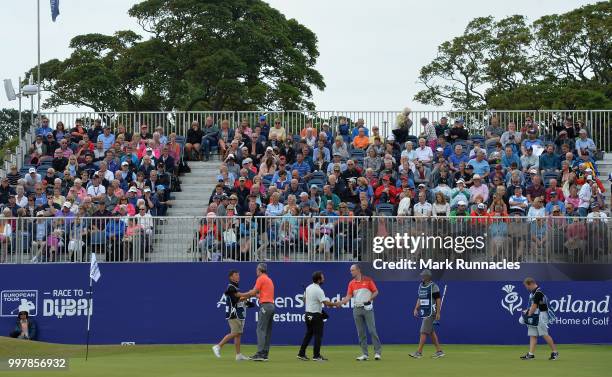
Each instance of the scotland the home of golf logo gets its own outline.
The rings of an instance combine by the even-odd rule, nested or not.
[[[519,296],[518,292],[514,291],[515,290],[515,286],[511,284],[507,284],[502,287],[502,290],[506,293],[505,297],[501,300],[502,307],[506,309],[512,316],[516,311],[521,311],[521,307],[523,302],[522,298]]]
[[[38,290],[4,290],[0,292],[0,317],[16,317],[20,311],[28,311],[30,316],[37,316],[38,300]]]

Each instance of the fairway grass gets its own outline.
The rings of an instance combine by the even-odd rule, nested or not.
[[[360,354],[358,346],[324,346],[322,352],[330,360],[326,362],[304,362],[296,359],[298,346],[272,346],[269,362],[235,361],[231,344],[223,348],[221,360],[213,356],[210,345],[184,345],[90,346],[89,360],[85,362],[85,346],[65,345],[22,341],[0,337],[0,359],[11,356],[24,357],[69,357],[69,371],[0,371],[0,376],[60,376],[114,377],[123,376],[137,377],[162,376],[229,376],[236,375],[252,377],[298,376],[319,377],[367,376],[372,377],[395,376],[412,376],[459,377],[464,376],[489,377],[519,376],[556,377],[566,376],[579,377],[602,377],[612,375],[612,345],[559,345],[561,358],[557,361],[548,361],[549,352],[545,345],[539,345],[535,360],[527,361],[519,360],[519,356],[526,351],[526,346],[502,346],[450,345],[443,347],[448,356],[441,359],[430,359],[434,348],[426,346],[423,359],[418,360],[410,358],[408,354],[416,349],[414,345],[384,345],[382,361],[357,362],[354,358]],[[248,355],[255,353],[255,346],[243,346],[243,354]]]

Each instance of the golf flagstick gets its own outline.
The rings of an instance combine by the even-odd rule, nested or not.
[[[442,309],[446,292],[447,288],[447,287],[446,283],[444,286],[442,295],[441,299],[440,308],[439,314],[441,314]],[[435,320],[434,321],[433,325],[440,325],[439,321]]]
[[[87,323],[86,346],[86,361],[88,360],[88,356],[90,335],[90,326],[92,310],[93,294],[93,281],[97,282],[101,276],[101,273],[97,261],[96,255],[93,251],[91,254],[91,260],[89,276],[90,277],[89,288],[89,296],[87,310],[88,308]]]
[[[89,344],[90,336],[90,324],[91,314],[92,310],[91,310],[93,291],[93,280],[90,276],[89,295],[88,304],[87,309],[88,307],[87,325],[86,344],[86,362],[88,359]]]

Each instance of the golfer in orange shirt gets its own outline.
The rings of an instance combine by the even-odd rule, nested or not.
[[[247,292],[238,294],[238,297],[249,297],[258,296],[259,306],[258,319],[256,332],[257,334],[257,353],[249,358],[254,361],[268,361],[271,337],[272,326],[275,309],[274,304],[274,285],[267,273],[267,265],[264,263],[259,263],[256,269],[257,279],[254,288]]]

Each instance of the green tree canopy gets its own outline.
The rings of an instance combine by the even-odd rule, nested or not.
[[[416,94],[414,99],[425,104],[441,105],[449,101],[453,107],[465,109],[488,108],[523,109],[560,108],[575,109],[612,108],[612,4],[607,1],[581,7],[565,14],[544,16],[529,25],[525,16],[515,15],[497,21],[492,17],[481,17],[470,21],[462,35],[441,44],[433,61],[420,69],[419,82],[426,87]]]
[[[90,107],[96,111],[123,110],[129,111],[182,109],[238,110],[283,108],[290,109],[315,107],[311,101],[313,87],[323,91],[325,86],[322,75],[314,69],[318,55],[316,35],[294,19],[286,19],[284,15],[261,0],[147,0],[133,6],[128,12],[151,38],[145,40],[133,31],[119,31],[112,35],[88,34],[75,37],[71,42],[72,54],[65,60],[51,60],[41,65],[42,88],[51,94],[42,106],[47,108],[65,104],[71,104]]]

